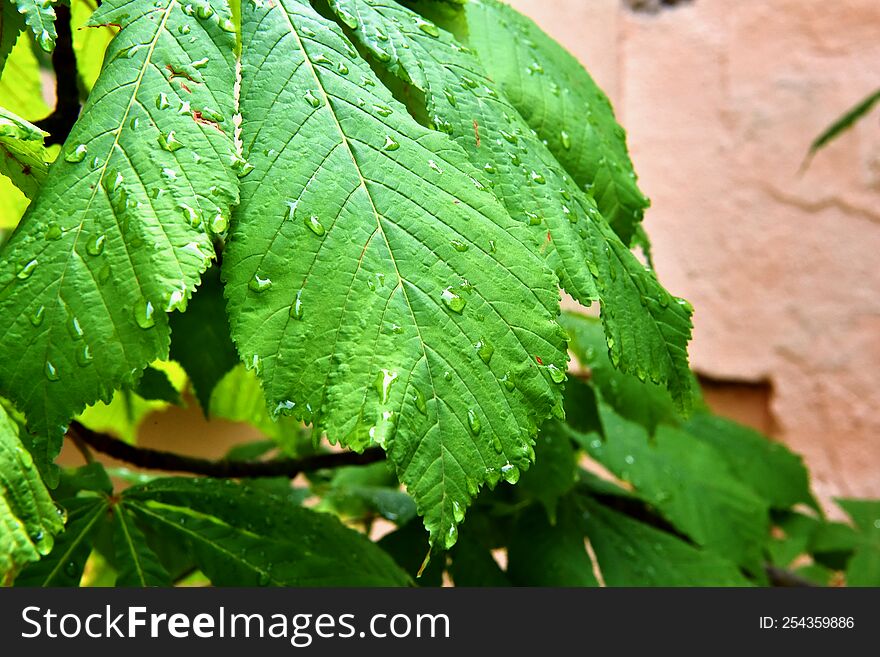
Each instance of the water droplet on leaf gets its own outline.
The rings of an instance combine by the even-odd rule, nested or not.
[[[305,100],[314,108],[320,107],[322,103],[319,97],[315,95],[311,89],[306,92],[304,96]]]
[[[466,304],[466,300],[450,288],[445,288],[441,294],[441,298],[446,307],[450,310],[461,315]]]
[[[19,270],[16,277],[20,280],[25,280],[29,278],[34,272],[39,262],[35,259],[32,259],[24,264]]]
[[[57,223],[53,222],[49,224],[45,233],[45,239],[48,241],[55,241],[61,239],[63,233],[61,229]]]
[[[86,249],[87,253],[92,256],[99,256],[103,252],[106,240],[105,235],[99,235],[87,242]]]
[[[248,283],[248,288],[252,291],[259,293],[265,292],[272,287],[272,281],[267,277],[261,277],[257,272]]]
[[[298,320],[302,320],[303,316],[302,294],[303,290],[301,289],[296,292],[294,303],[290,306],[289,316],[292,318]]]
[[[312,215],[308,217],[304,217],[304,223],[315,235],[319,236],[323,236],[325,233],[325,229],[319,219],[316,215]]]
[[[157,138],[160,145],[165,151],[173,152],[178,150],[184,146],[175,136],[175,131],[172,130],[167,133],[160,133]]]
[[[65,154],[65,161],[71,163],[78,163],[83,161],[87,152],[87,146],[84,144],[80,144]]]
[[[495,349],[491,342],[487,338],[482,338],[474,345],[478,355],[483,362],[488,365],[490,362],[494,353]]]
[[[482,426],[481,422],[477,414],[473,409],[469,409],[467,415],[468,425],[472,434],[476,436],[481,432]]]
[[[58,381],[60,377],[56,368],[50,361],[46,361],[44,369],[44,373],[46,377],[49,381],[54,382]]]
[[[139,327],[146,330],[155,326],[155,313],[154,308],[151,302],[143,298],[137,302],[134,309],[134,314],[135,320]]]

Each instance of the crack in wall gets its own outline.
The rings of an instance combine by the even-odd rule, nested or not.
[[[691,4],[694,0],[622,0],[623,6],[631,11],[639,13],[655,14],[666,9],[670,9],[687,4]]]

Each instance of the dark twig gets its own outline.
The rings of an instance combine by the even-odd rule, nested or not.
[[[69,7],[59,3],[55,5],[57,38],[51,60],[56,76],[56,106],[52,114],[35,124],[40,128],[50,134],[45,140],[47,145],[64,143],[80,113],[80,102],[78,84],[78,72],[73,45]]]
[[[77,427],[71,426],[68,432],[68,435],[76,448],[80,452],[87,464],[90,464],[94,462],[94,457],[89,447],[78,432]]]
[[[765,571],[771,584],[777,587],[816,587],[817,584],[791,571],[768,564],[765,567]]]
[[[346,466],[365,465],[386,459],[384,451],[379,448],[370,448],[361,453],[352,452],[322,453],[295,459],[290,458],[265,461],[211,460],[131,445],[107,435],[93,431],[74,421],[68,433],[73,441],[74,436],[97,451],[140,468],[189,473],[218,478],[249,478],[280,477],[293,478],[302,473]]]

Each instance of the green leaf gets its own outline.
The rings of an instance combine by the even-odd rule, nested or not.
[[[91,430],[112,434],[129,443],[135,443],[141,423],[152,413],[161,411],[168,407],[169,402],[160,400],[147,400],[127,388],[115,392],[110,403],[98,402],[88,407],[76,419]],[[178,397],[186,382],[186,377],[181,368],[174,362],[157,362],[152,363],[152,369],[161,370],[177,392]]]
[[[837,499],[837,503],[850,517],[857,531],[855,551],[853,555],[849,560],[846,571],[846,581],[849,586],[868,586],[875,587],[880,586],[880,501],[873,500]]]
[[[228,9],[222,0],[202,5],[209,19],[195,19],[192,5],[143,3],[136,12],[126,0],[107,0],[92,18],[92,24],[117,23],[123,27],[108,49],[107,64],[39,194],[0,253],[0,351],[19,354],[20,358],[0,360],[0,388],[26,413],[31,431],[47,439],[34,456],[42,467],[56,456],[65,424],[88,403],[109,399],[114,389],[133,384],[139,372],[154,359],[167,357],[169,340],[167,311],[183,305],[214,253],[206,226],[227,215],[236,198],[236,179],[232,169],[232,96],[214,90],[234,87],[233,33],[227,32]]]
[[[101,496],[78,498],[66,501],[65,506],[68,512],[68,517],[64,532],[58,536],[50,553],[40,561],[26,568],[15,581],[16,586],[37,586],[41,587],[78,586],[87,560],[91,551],[91,538],[105,520],[108,509],[107,499]]]
[[[683,429],[700,440],[714,447],[735,477],[747,485],[774,508],[783,509],[802,503],[818,508],[809,488],[809,476],[802,459],[782,444],[771,440],[762,434],[730,420],[705,413],[695,415],[683,425]]]
[[[827,145],[849,129],[858,121],[869,113],[880,100],[880,88],[869,95],[845,113],[835,121],[812,142],[808,154],[808,159],[818,151]]]
[[[409,584],[409,578],[394,565],[393,560],[362,535],[345,527],[334,517],[294,506],[277,496],[229,481],[202,479],[167,478],[129,489],[123,494],[125,505],[136,517],[167,538],[189,546],[200,569],[218,586],[245,586],[268,585],[291,586],[397,586]]]
[[[180,363],[187,372],[195,394],[206,417],[210,415],[210,402],[212,393],[222,377],[240,362],[229,334],[219,270],[213,266],[203,276],[201,285],[190,301],[184,313],[174,313],[170,318],[171,334],[170,357]]]
[[[572,437],[580,443],[590,455],[606,467],[616,476],[631,483],[640,497],[657,508],[661,515],[701,546],[738,564],[754,570],[760,569],[762,558],[761,550],[769,529],[768,505],[745,485],[733,477],[720,454],[709,445],[678,429],[664,425],[659,426],[653,439],[642,427],[619,416],[606,404],[600,403],[599,411],[605,439],[569,430]]]
[[[550,266],[557,272],[564,288],[585,306],[599,298],[612,358],[623,370],[666,384],[683,410],[689,409],[691,390],[686,351],[690,333],[690,307],[667,292],[602,220],[594,202],[565,172],[542,141],[516,111],[473,53],[456,42],[451,35],[399,5],[375,5],[363,0],[332,0],[331,4],[342,21],[360,25],[352,34],[384,67],[424,92],[425,108],[433,128],[448,133],[465,150],[474,166],[484,169],[493,191],[511,215],[529,226]],[[388,41],[372,38],[381,32]]]
[[[32,122],[39,120],[47,116],[51,111],[42,96],[42,83],[39,63],[33,51],[30,38],[19,38],[8,57],[0,79],[0,106]]]
[[[87,93],[92,89],[97,79],[102,67],[105,52],[110,42],[116,33],[115,29],[109,25],[88,26],[92,14],[97,8],[97,0],[71,0],[71,22],[73,45],[79,76],[83,88]]]
[[[64,523],[34,465],[32,457],[19,440],[19,427],[1,406],[0,408],[0,583],[12,577],[24,564],[37,560],[52,549],[54,536],[63,529]]]
[[[46,52],[51,52],[54,48],[57,35],[55,24],[56,14],[51,0],[12,0],[16,6],[19,13],[24,16],[24,21],[31,31],[37,44]]]
[[[391,556],[395,561],[414,581],[420,587],[438,587],[442,585],[445,566],[445,560],[442,554],[434,556],[428,561],[429,549],[429,544],[421,525],[415,522],[411,522],[384,536],[377,542],[378,546]]]
[[[372,514],[376,514],[401,526],[407,523],[416,516],[416,508],[414,502],[406,493],[398,490],[399,484],[386,461],[364,466],[340,468],[335,471],[325,490],[322,486],[315,486],[316,492],[321,495],[321,501],[317,508],[329,510],[339,515],[355,519],[362,519]]]
[[[650,202],[639,189],[627,150],[624,130],[617,122],[607,97],[577,60],[529,19],[497,0],[473,0],[465,5],[469,39],[492,78],[498,82],[507,97],[570,173],[578,185],[589,189],[602,213],[625,244],[629,244]]]
[[[556,508],[559,500],[575,486],[577,467],[577,454],[568,435],[557,421],[550,421],[544,425],[538,437],[535,449],[536,455],[535,464],[520,479],[517,491],[526,497],[540,502],[544,507],[552,524],[556,517]]]
[[[536,426],[560,406],[560,389],[552,377],[565,366],[564,336],[555,321],[559,299],[555,278],[526,244],[532,237],[508,216],[455,142],[412,121],[337,27],[300,0],[283,0],[272,5],[243,5],[241,106],[243,151],[253,169],[242,180],[241,197],[223,263],[233,338],[244,361],[257,366],[271,408],[290,409],[333,440],[358,450],[373,442],[384,446],[420,512],[434,544],[453,545],[466,507],[484,482],[494,483],[527,468]]]
[[[75,497],[82,491],[88,491],[110,495],[113,490],[113,485],[106,470],[100,462],[92,462],[78,468],[66,468],[62,470],[58,486],[54,490],[55,499],[66,499]]]
[[[5,175],[29,198],[33,198],[48,173],[48,161],[51,159],[45,149],[44,140],[46,133],[24,119],[0,107],[0,174]]]
[[[134,586],[138,587],[157,586],[169,586],[171,582],[168,574],[156,555],[147,544],[144,535],[136,525],[132,516],[124,504],[118,504],[114,509],[114,524],[115,562],[117,573],[116,586]]]
[[[13,49],[19,37],[20,32],[24,29],[25,25],[23,16],[19,13],[13,3],[7,0],[3,0],[0,4],[0,73],[2,73],[9,55]]]
[[[593,562],[586,550],[582,525],[578,518],[578,512],[569,498],[560,505],[557,522],[551,526],[543,509],[534,505],[523,512],[513,530],[508,547],[508,576],[515,586],[592,587],[599,586],[593,570]]]
[[[563,312],[560,322],[569,334],[569,348],[580,363],[590,370],[590,385],[597,388],[605,401],[620,415],[643,426],[653,433],[659,423],[677,424],[681,421],[674,401],[666,389],[652,382],[639,380],[636,376],[621,371],[612,365],[602,327],[598,319],[572,312]],[[690,375],[696,405],[701,407],[699,388],[694,376]]]
[[[606,586],[649,586],[682,587],[705,586],[748,586],[749,582],[733,563],[710,551],[693,546],[672,535],[614,511],[585,496],[580,502],[587,512],[584,524]]]
[[[272,419],[267,408],[266,399],[254,372],[245,369],[244,365],[238,365],[229,372],[217,383],[212,392],[209,404],[212,419],[223,419],[240,422],[246,422],[283,447],[296,446],[301,437],[301,423],[294,418],[282,415]]]
[[[147,401],[162,401],[178,405],[182,403],[179,391],[173,386],[166,373],[153,367],[147,367],[144,371],[135,389],[138,396]]]
[[[449,571],[450,576],[457,587],[503,587],[511,585],[510,580],[494,559],[490,551],[473,538],[469,533],[464,532],[460,540],[452,550]]]
[[[780,567],[787,568],[798,558],[808,553],[811,540],[822,523],[817,519],[800,513],[790,512],[774,513],[772,538],[768,543],[766,547],[771,563]]]

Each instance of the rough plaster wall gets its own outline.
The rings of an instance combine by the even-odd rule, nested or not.
[[[806,174],[797,174],[810,140],[846,108],[880,85],[880,3],[876,0],[702,0],[649,15],[632,13],[618,0],[512,0],[512,4],[527,13],[583,60],[610,95],[629,134],[631,151],[644,189],[654,202],[646,218],[660,276],[672,292],[688,297],[697,308],[691,356],[697,370],[714,378],[769,382],[773,388],[772,409],[778,436],[805,456],[814,474],[815,489],[826,502],[833,495],[880,496],[880,172],[880,134],[876,114],[817,156]]]

